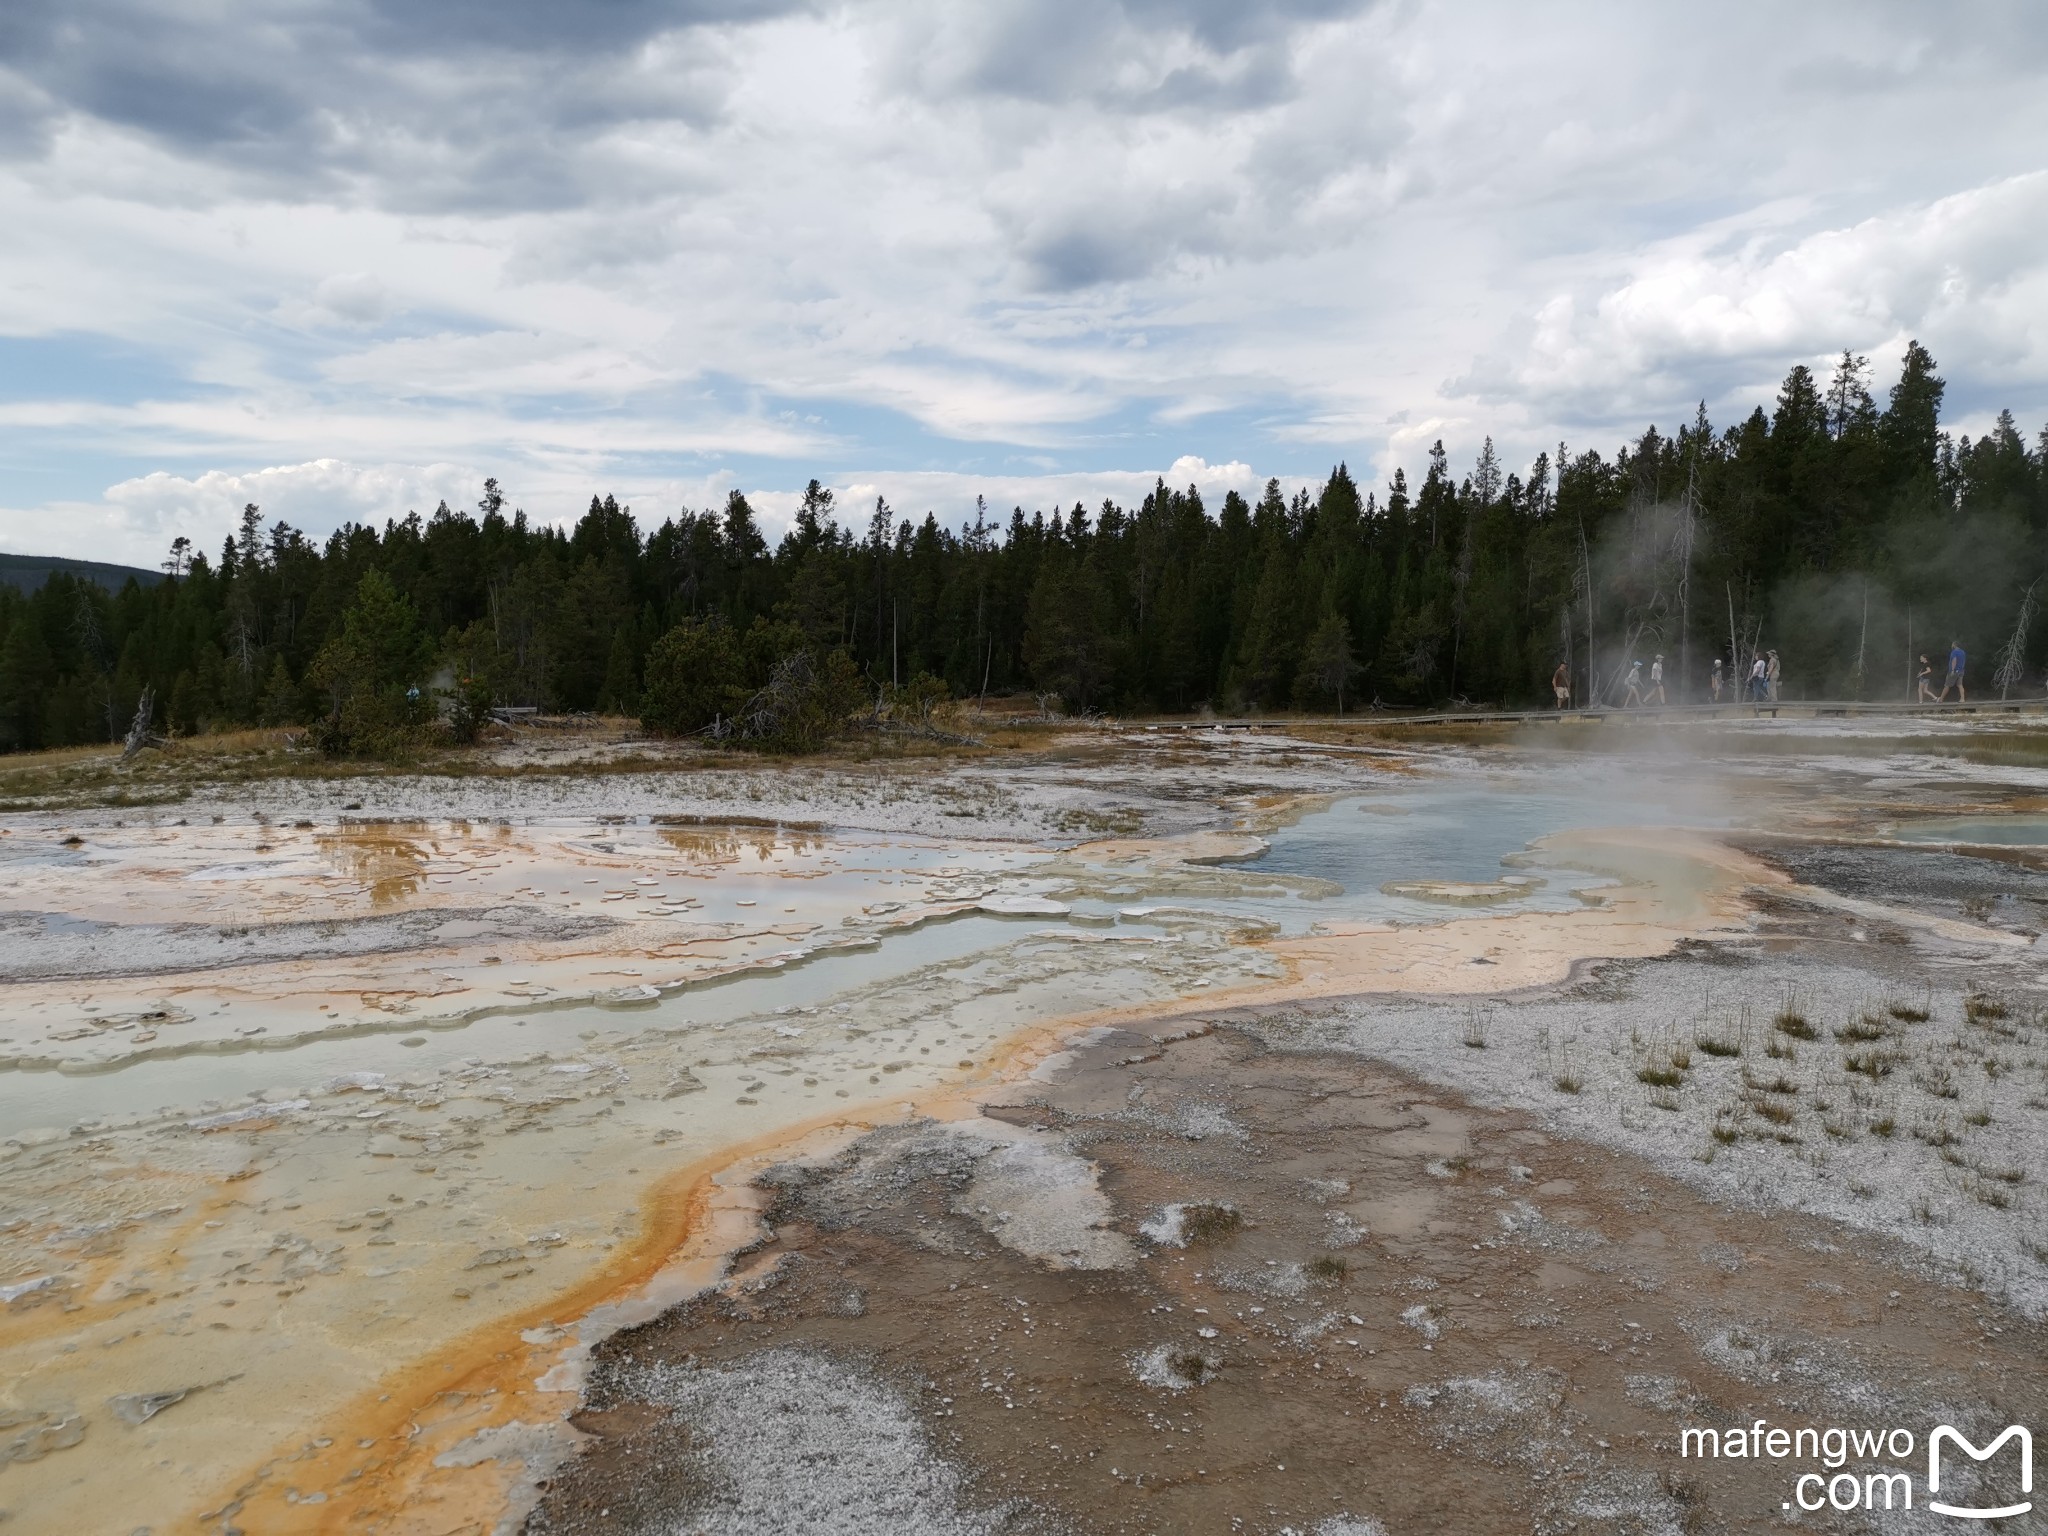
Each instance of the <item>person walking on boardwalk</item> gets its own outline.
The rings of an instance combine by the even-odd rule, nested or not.
[[[1712,702],[1718,705],[1722,699],[1725,683],[1723,664],[1721,658],[1717,657],[1713,660],[1710,678],[1710,689]]]
[[[1642,667],[1639,660],[1631,661],[1629,672],[1626,679],[1626,693],[1622,708],[1639,707],[1642,703]]]
[[[1553,674],[1552,683],[1557,709],[1562,710],[1570,707],[1571,686],[1566,664],[1560,660]]]
[[[1654,657],[1650,673],[1650,698],[1646,702],[1654,701],[1659,707],[1668,704],[1665,690],[1663,656],[1659,654]]]
[[[1766,661],[1762,653],[1755,656],[1749,675],[1747,689],[1750,701],[1754,703],[1763,702],[1767,695]]]
[[[1948,669],[1943,688],[1936,702],[1945,702],[1951,688],[1956,689],[1959,703],[1967,703],[1967,695],[1964,680],[1966,661],[1966,652],[1959,639],[1953,639],[1948,656]]]
[[[1919,670],[1917,676],[1917,694],[1915,702],[1939,702],[1931,686],[1932,667],[1929,657],[1924,653],[1919,656]]]
[[[1778,654],[1774,649],[1767,652],[1768,660],[1766,672],[1769,700],[1774,703],[1780,700],[1781,667]]]

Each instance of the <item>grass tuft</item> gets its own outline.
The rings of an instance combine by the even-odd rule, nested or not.
[[[1915,1080],[1922,1089],[1938,1098],[1954,1100],[1960,1097],[1960,1091],[1946,1065],[1936,1063],[1915,1076]]]
[[[1867,1077],[1874,1081],[1887,1076],[1905,1059],[1904,1054],[1894,1050],[1873,1049],[1862,1051],[1845,1052],[1843,1063],[1845,1070]]]
[[[1213,1377],[1214,1371],[1209,1359],[1193,1351],[1179,1351],[1169,1355],[1166,1363],[1169,1370],[1179,1379],[1193,1385],[1200,1385]]]
[[[2008,1017],[2008,1007],[2002,1000],[1983,993],[1969,993],[1964,1000],[1964,1014],[1967,1021],[1973,1024],[2002,1020]]]
[[[1802,1014],[1789,1008],[1779,1012],[1773,1019],[1773,1027],[1780,1032],[1795,1039],[1811,1041],[1819,1037],[1815,1026]]]
[[[1244,1225],[1243,1215],[1233,1206],[1218,1202],[1204,1202],[1184,1206],[1182,1216],[1182,1232],[1189,1244],[1208,1245],[1224,1241],[1235,1235]]]

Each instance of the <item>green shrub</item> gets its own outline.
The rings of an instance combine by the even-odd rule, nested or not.
[[[402,759],[417,751],[426,738],[433,713],[433,703],[418,682],[423,658],[414,609],[382,573],[373,569],[362,578],[339,633],[326,642],[309,668],[308,679],[322,700],[324,712],[312,731],[315,743],[330,756]]]
[[[653,733],[672,736],[692,734],[733,713],[746,698],[742,654],[732,630],[720,618],[688,618],[657,640],[647,656],[640,701],[642,727]]]

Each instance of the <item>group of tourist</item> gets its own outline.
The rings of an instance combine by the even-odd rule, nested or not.
[[[1967,654],[1958,639],[1951,643],[1944,685],[1937,696],[1931,686],[1932,666],[1925,652],[1919,656],[1916,702],[1945,703],[1952,688],[1957,694],[1959,703],[1967,703],[1967,695],[1963,680]]]
[[[1945,681],[1938,695],[1931,686],[1933,667],[1926,653],[1919,657],[1916,702],[1943,704],[1954,690],[1960,703],[1968,703],[1964,680],[1967,654],[1959,639],[1949,649]],[[1623,709],[1667,705],[1663,654],[1654,655],[1646,684],[1641,660],[1631,660],[1624,684]],[[1756,651],[1747,677],[1742,680],[1742,701],[1756,704],[1779,702],[1782,672],[1779,654],[1774,648]],[[1722,703],[1733,682],[1722,658],[1714,658],[1708,682],[1713,704]],[[1552,684],[1558,710],[1571,708],[1572,685],[1568,664],[1560,661],[1553,675]]]
[[[1780,696],[1782,669],[1778,652],[1774,649],[1759,651],[1754,657],[1749,674],[1743,685],[1744,697],[1750,703],[1776,702]],[[1731,681],[1721,658],[1717,657],[1713,660],[1709,682],[1712,702],[1721,703]]]

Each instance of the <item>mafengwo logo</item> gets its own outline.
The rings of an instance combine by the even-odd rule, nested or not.
[[[1950,1444],[1977,1462],[1985,1462],[2010,1441],[2017,1440],[2019,1463],[2018,1491],[2024,1495],[2031,1495],[2032,1468],[2031,1437],[2027,1427],[2011,1425],[1981,1450],[1951,1426],[1939,1425],[1929,1437],[1928,1508],[1935,1513],[1967,1519],[1998,1519],[2029,1513],[2032,1507],[2030,1498],[1998,1507],[1956,1506],[1935,1499],[1941,1488],[1943,1445]]]
[[[1787,1428],[1760,1419],[1747,1428],[1685,1429],[1680,1436],[1681,1457],[1818,1462],[1820,1469],[1800,1472],[1781,1507],[1805,1511],[1914,1510],[1916,1491],[1908,1468],[1918,1446],[1909,1429]],[[1941,1424],[1926,1439],[1927,1477],[1921,1509],[1961,1520],[2006,1520],[2032,1511],[2032,1441],[2027,1427],[2011,1424],[1981,1447],[1951,1425]],[[2011,1445],[2015,1453],[2000,1456]]]

